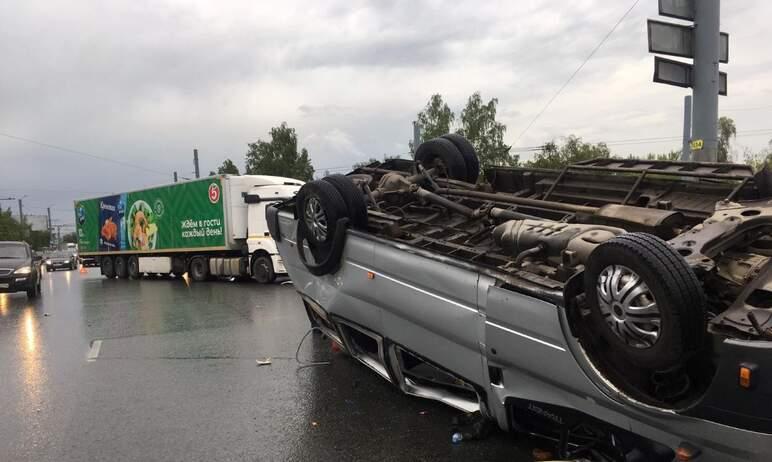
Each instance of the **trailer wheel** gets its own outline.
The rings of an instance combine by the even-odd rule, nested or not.
[[[120,256],[115,257],[115,272],[117,277],[122,279],[126,279],[129,277],[127,261],[126,257]]]
[[[105,256],[100,259],[100,264],[102,273],[106,278],[111,279],[116,277],[114,262],[114,258]]]
[[[208,258],[201,256],[192,258],[190,265],[189,272],[193,281],[200,282],[206,281],[210,275]]]
[[[467,139],[460,135],[456,134],[447,134],[440,137],[450,141],[460,152],[465,162],[467,174],[467,182],[474,184],[477,182],[480,171],[480,166],[477,154],[473,146]]]
[[[335,233],[335,228],[339,219],[347,216],[347,206],[337,189],[328,181],[316,180],[303,185],[297,194],[296,201],[296,212],[299,223],[304,229],[308,242],[313,246],[327,246],[332,240]]]
[[[621,353],[624,359],[637,366],[657,370],[665,370],[684,363],[701,347],[705,333],[705,297],[697,277],[683,258],[669,245],[658,237],[644,233],[628,233],[602,243],[590,254],[584,274],[584,282],[591,313],[590,318],[595,329],[609,344],[611,353]]]
[[[252,276],[258,283],[267,284],[276,280],[276,276],[271,258],[266,255],[260,255],[255,257],[252,263]]]
[[[333,185],[339,193],[346,205],[352,226],[357,229],[366,229],[368,220],[367,209],[363,191],[359,189],[349,177],[338,174],[325,177],[323,180]]]
[[[132,256],[128,258],[127,267],[128,265],[128,272],[129,278],[135,280],[140,278],[141,274],[139,270],[139,264],[137,256]]]
[[[463,156],[457,147],[450,141],[444,138],[434,138],[422,143],[416,150],[415,159],[426,169],[438,168],[440,176],[444,176],[454,180],[467,181],[468,175],[466,164]]]

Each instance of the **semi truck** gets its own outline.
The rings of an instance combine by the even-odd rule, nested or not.
[[[258,175],[218,175],[211,177],[89,199],[79,200],[74,203],[78,244],[81,258],[95,258],[105,278],[138,279],[146,274],[180,276],[186,274],[192,281],[203,281],[218,277],[252,278],[261,283],[272,283],[278,275],[287,274],[284,265],[268,229],[265,217],[265,205],[291,199],[303,184],[299,179]]]

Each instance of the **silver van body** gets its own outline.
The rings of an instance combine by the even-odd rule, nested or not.
[[[322,276],[312,275],[299,257],[296,234],[297,220],[289,209],[279,209],[277,245],[287,270],[311,314],[325,332],[359,360],[407,393],[438,400],[467,411],[478,409],[505,430],[514,430],[507,404],[511,399],[523,399],[572,409],[671,448],[687,443],[702,450],[698,461],[767,461],[772,453],[772,435],[744,430],[640,403],[619,390],[597,371],[570,330],[561,290],[532,290],[506,284],[504,279],[468,263],[360,231],[348,230],[340,266],[336,272]],[[454,393],[408,378],[400,365],[405,353],[421,358],[462,380],[468,392]],[[373,345],[364,349],[357,338],[364,338]],[[755,342],[751,344],[768,348],[772,342]],[[735,338],[723,342],[744,343]],[[495,378],[492,371],[500,371]]]

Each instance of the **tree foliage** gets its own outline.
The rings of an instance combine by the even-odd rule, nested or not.
[[[506,145],[502,140],[507,127],[496,120],[496,114],[498,99],[494,98],[484,104],[479,92],[476,92],[468,98],[467,103],[461,114],[461,128],[457,131],[472,143],[478,155],[481,165],[498,165],[513,166],[518,164],[519,156],[509,154],[511,146]]]
[[[307,151],[304,147],[298,151],[296,130],[287,126],[285,121],[278,127],[273,127],[270,132],[271,138],[270,142],[259,140],[254,143],[249,143],[246,155],[246,174],[256,174],[282,176],[298,179],[304,181],[313,180],[314,170]]]
[[[223,162],[221,166],[218,167],[216,172],[211,170],[210,175],[211,176],[218,174],[224,174],[239,175],[239,169],[230,158],[226,158]]]
[[[371,157],[367,160],[361,161],[356,163],[352,165],[352,170],[354,170],[358,168],[365,167],[375,162],[380,162],[379,160]]]
[[[646,158],[647,160],[668,161],[676,161],[680,160],[681,156],[681,150],[672,150],[665,153],[651,153],[647,154]]]
[[[8,240],[11,241],[26,241],[32,248],[36,250],[48,247],[50,240],[50,233],[46,231],[33,231],[28,223],[22,226],[20,222],[12,216],[11,210],[9,209],[4,211],[0,210],[0,241]]]
[[[454,113],[444,101],[440,94],[435,94],[431,96],[424,109],[418,113],[417,120],[421,126],[423,140],[428,140],[449,133],[452,125],[455,119]]]
[[[538,168],[560,169],[569,164],[585,160],[600,158],[608,158],[612,156],[608,147],[605,143],[592,144],[583,142],[581,138],[571,135],[563,139],[563,143],[559,144],[554,141],[547,142],[533,160],[528,162],[528,166]]]
[[[352,170],[354,170],[361,167],[365,167],[375,162],[384,162],[388,160],[401,158],[399,155],[388,155],[384,154],[382,161],[372,157],[367,160],[355,163],[352,167]]]
[[[718,147],[717,158],[718,162],[729,162],[729,151],[731,139],[736,136],[736,127],[733,119],[723,116],[719,118],[718,125]]]
[[[772,140],[769,140],[767,147],[757,152],[753,152],[747,148],[744,153],[744,161],[756,171],[760,171],[766,167],[772,169]]]

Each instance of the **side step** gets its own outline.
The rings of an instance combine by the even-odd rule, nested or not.
[[[392,368],[397,376],[398,385],[406,394],[438,401],[468,413],[481,411],[480,397],[473,385],[443,369],[438,367],[397,345],[391,345],[389,350]]]
[[[339,327],[347,350],[352,356],[373,370],[388,381],[392,381],[385,364],[384,344],[383,337],[367,329],[337,318],[334,320]]]

